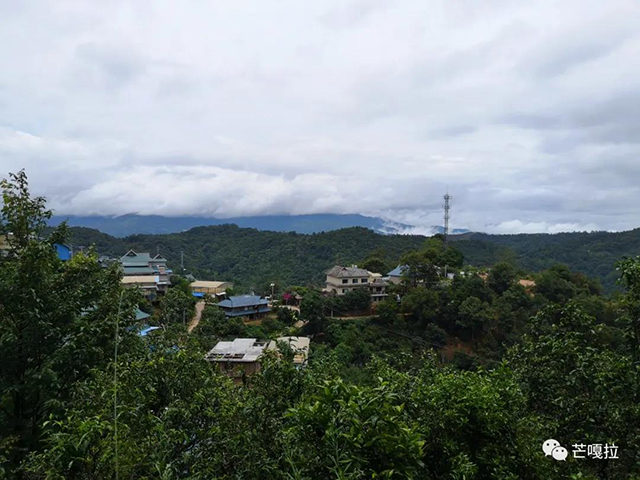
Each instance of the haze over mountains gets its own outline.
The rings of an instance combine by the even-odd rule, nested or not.
[[[401,223],[388,221],[375,217],[371,217],[355,214],[346,215],[332,214],[319,214],[290,216],[284,215],[239,217],[222,219],[190,216],[178,217],[169,217],[153,215],[142,215],[130,214],[119,216],[54,216],[50,223],[53,227],[67,219],[70,226],[93,228],[113,236],[120,237],[137,234],[162,234],[182,232],[198,226],[209,226],[227,224],[234,224],[244,228],[255,228],[259,230],[280,232],[315,233],[353,227],[366,227],[379,233],[392,234],[418,233],[427,234],[443,233],[443,226],[433,226],[431,232],[421,229],[419,233],[415,231],[415,227]],[[454,229],[451,233],[467,233],[467,229]]]

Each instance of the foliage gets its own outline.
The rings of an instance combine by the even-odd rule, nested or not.
[[[185,290],[178,285],[169,289],[165,296],[160,298],[160,305],[159,309],[161,322],[166,325],[175,324],[181,324],[186,325],[194,315],[195,311],[195,299],[189,291],[185,292]]]
[[[350,320],[325,318],[330,301],[313,288],[304,290],[301,314],[314,338],[308,366],[297,368],[288,349],[263,355],[260,372],[248,378],[246,386],[237,386],[204,359],[204,353],[221,338],[268,333],[285,326],[276,318],[259,327],[245,325],[240,319],[227,319],[215,305],[206,305],[199,327],[190,334],[173,320],[158,335],[136,336],[134,309],[140,300],[134,290],[123,290],[118,269],[101,269],[94,251],[60,262],[51,242],[64,240],[64,227],[45,240],[38,237],[48,213],[42,200],[30,198],[24,175],[18,174],[2,184],[5,197],[0,229],[13,233],[11,252],[0,260],[0,444],[0,475],[12,478],[85,479],[121,478],[325,479],[406,478],[509,479],[640,478],[640,374],[638,352],[638,319],[640,315],[640,259],[625,259],[617,265],[627,293],[611,300],[601,297],[597,284],[561,266],[539,274],[541,290],[530,294],[503,274],[487,284],[471,270],[449,282],[429,281],[425,276],[402,288],[401,312],[393,301],[380,303],[377,317]],[[576,443],[614,443],[620,447],[619,460],[553,460],[545,457],[539,445],[550,437],[569,447]],[[435,238],[415,254],[417,268],[456,263],[442,256],[441,240]],[[177,285],[158,307],[161,317],[174,319],[187,292]],[[452,365],[442,361],[452,344],[457,352]],[[427,347],[448,345],[435,354]]]
[[[510,288],[516,279],[516,273],[514,268],[510,263],[500,262],[493,266],[487,279],[487,284],[495,293],[499,295]]]
[[[9,439],[0,446],[10,449],[0,455],[6,458],[8,472],[12,471],[28,452],[39,448],[43,422],[51,413],[64,410],[71,387],[93,368],[105,366],[113,351],[113,341],[117,315],[120,310],[123,329],[134,320],[135,292],[122,292],[119,272],[115,269],[101,270],[93,251],[86,255],[76,255],[69,263],[58,260],[52,241],[64,241],[65,227],[58,229],[46,240],[40,240],[38,236],[51,212],[45,210],[43,199],[30,197],[26,176],[21,172],[3,183],[2,231],[12,233],[11,253],[0,261],[0,400],[0,438]],[[123,330],[123,342],[133,342],[132,335]]]

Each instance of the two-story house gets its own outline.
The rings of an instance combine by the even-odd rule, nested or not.
[[[387,282],[381,275],[370,272],[355,265],[347,267],[336,265],[325,272],[326,278],[324,291],[331,294],[341,296],[355,289],[365,288],[370,292],[372,302],[378,302],[386,298],[387,294],[386,292]]]
[[[343,295],[357,288],[368,288],[369,280],[369,273],[366,269],[359,268],[355,265],[347,267],[336,265],[325,272],[326,276],[325,287],[324,291],[330,293],[337,295]]]

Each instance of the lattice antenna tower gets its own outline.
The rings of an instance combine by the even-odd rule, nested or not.
[[[450,210],[450,201],[453,197],[447,192],[444,197],[444,237],[445,243],[447,242],[449,233]]]

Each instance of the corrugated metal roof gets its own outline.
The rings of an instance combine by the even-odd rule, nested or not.
[[[254,306],[263,305],[267,305],[268,301],[256,295],[241,295],[239,296],[232,296],[227,299],[220,302],[218,304],[219,307],[228,308],[234,308]]]
[[[208,352],[205,358],[210,361],[221,362],[243,363],[248,362],[256,362],[267,346],[269,342],[259,342],[254,338],[237,338],[231,342],[227,341],[218,342],[214,348]]]
[[[148,274],[150,275],[159,272],[155,269],[147,266],[124,266],[124,275],[141,275]]]
[[[204,281],[196,280],[198,281],[193,281],[190,285],[190,287],[194,288],[218,288],[224,285],[229,285],[229,282],[217,281]]]
[[[142,276],[126,276],[122,278],[122,284],[142,284],[159,283],[159,276],[146,275]]]
[[[406,265],[398,265],[397,267],[390,272],[388,274],[389,277],[400,277],[404,275],[405,271],[406,271],[410,268]]]
[[[336,265],[330,269],[325,272],[325,274],[331,276],[339,278],[362,277],[368,277],[368,271],[364,269],[356,267],[347,267]]]
[[[131,249],[129,252],[120,258],[120,262],[124,265],[129,265],[133,266],[138,265],[147,265],[152,261],[151,257],[149,253],[137,253]]]

